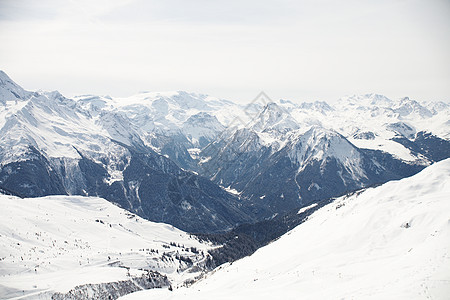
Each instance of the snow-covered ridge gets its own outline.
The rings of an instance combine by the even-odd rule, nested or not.
[[[101,140],[103,144],[108,144],[107,139],[113,139],[127,145],[142,142],[159,153],[168,154],[161,150],[166,146],[153,142],[161,136],[172,138],[185,148],[201,148],[220,137],[225,130],[235,128],[240,129],[246,127],[256,132],[265,146],[276,145],[281,148],[285,142],[288,134],[294,130],[305,132],[314,125],[329,130],[334,130],[346,138],[357,147],[381,150],[388,152],[403,160],[413,161],[419,158],[403,145],[391,140],[395,137],[404,135],[409,139],[413,139],[418,132],[426,131],[445,139],[450,138],[450,105],[443,102],[432,102],[422,103],[406,97],[398,100],[392,100],[382,95],[372,94],[350,96],[339,99],[335,105],[329,105],[325,102],[297,103],[286,100],[280,100],[275,103],[256,102],[246,106],[205,95],[180,91],[176,92],[144,92],[128,97],[117,98],[108,96],[82,95],[69,100],[57,92],[28,92],[12,81],[5,73],[0,72],[0,115],[3,143],[15,146],[26,140],[44,151],[51,157],[66,157],[77,158],[78,154],[71,145],[87,153],[101,152],[106,153],[110,152],[109,146],[99,148],[95,141]],[[409,128],[406,133],[397,124],[403,124]],[[186,140],[181,142],[178,137],[181,133]]]
[[[212,247],[199,242],[185,233],[169,225],[150,222],[117,207],[104,199],[72,196],[56,196],[40,198],[24,199],[1,195],[0,199],[2,203],[2,209],[0,213],[0,287],[0,299],[29,295],[49,297],[55,292],[65,293],[79,285],[105,283],[127,280],[132,276],[141,276],[147,271],[155,271],[167,276],[173,286],[181,285],[186,280],[199,275],[204,269],[204,262],[207,256],[206,250]]]
[[[0,70],[0,103],[6,105],[8,101],[12,101],[16,102],[18,101],[25,100],[30,97],[32,93],[26,91],[9,78],[9,77],[4,71]]]
[[[340,135],[338,133],[331,130],[326,130],[314,126],[304,134],[295,135],[295,133],[291,139],[293,145],[289,145],[289,155],[292,161],[302,166],[309,161],[314,159],[320,161],[327,157],[333,157],[340,161],[343,164],[347,166],[353,165],[357,166],[361,159],[360,155],[355,147]]]
[[[194,146],[198,146],[199,142],[202,137],[207,139],[213,137],[219,132],[223,130],[223,126],[232,121],[237,113],[245,117],[242,107],[230,101],[220,99],[205,95],[180,91],[176,92],[155,93],[145,92],[129,97],[123,98],[100,97],[91,95],[75,97],[75,99],[80,106],[86,110],[101,111],[107,111],[112,113],[121,115],[129,119],[131,123],[140,129],[142,136],[150,132],[154,132],[165,135],[176,134],[181,131],[191,140]]]
[[[123,297],[123,300],[155,298],[161,299],[272,299],[275,295],[284,299],[348,299],[447,299],[450,288],[450,226],[448,213],[450,209],[450,158],[431,166],[414,176],[340,198],[315,212],[303,223],[273,243],[260,249],[251,256],[220,268],[213,274],[189,288],[183,288],[170,292],[165,289],[140,292]]]

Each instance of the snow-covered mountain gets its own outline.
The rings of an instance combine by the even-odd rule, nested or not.
[[[358,147],[385,151],[403,160],[412,161],[423,158],[428,158],[412,153],[409,148],[392,140],[398,137],[406,138],[413,141],[418,133],[423,132],[431,133],[437,138],[448,140],[450,136],[449,119],[450,109],[445,103],[426,104],[422,105],[417,101],[407,98],[392,100],[377,94],[362,95],[342,98],[333,106],[334,110],[321,120],[323,126],[337,131],[347,138]],[[309,113],[301,110],[297,110],[294,114],[298,119]],[[427,107],[440,107],[431,111]]]
[[[177,289],[171,292],[166,289],[139,292],[120,298],[125,300],[154,298],[163,299],[272,299],[276,296],[285,299],[430,299],[447,299],[450,291],[450,226],[448,212],[450,208],[450,160],[446,159],[431,166],[414,176],[339,198],[310,215],[306,221],[276,241],[260,249],[251,256],[221,267],[201,281],[188,288]]]
[[[26,99],[30,97],[32,93],[26,91],[21,87],[11,80],[4,71],[0,70],[0,100],[3,105],[7,105],[6,101],[18,101]]]
[[[163,93],[143,92],[127,98],[115,98],[107,96],[80,96],[70,100],[57,92],[27,92],[2,72],[0,82],[0,187],[22,196],[40,196],[58,194],[100,196],[153,221],[166,222],[190,232],[223,231],[242,223],[255,221],[324,199],[337,196],[356,189],[412,175],[431,163],[450,157],[450,106],[444,103],[422,103],[406,98],[396,101],[374,94],[341,98],[335,105],[319,102],[297,104],[286,99],[275,102],[256,101],[246,106],[204,95],[184,92],[169,92]]]
[[[164,287],[181,285],[203,274],[206,270],[205,264],[211,245],[202,243],[170,225],[150,222],[116,206],[101,198],[73,196],[52,196],[41,198],[27,198],[23,199],[1,195],[0,199],[2,206],[0,216],[0,298],[5,299],[13,298],[56,299],[88,299],[106,299],[110,296],[116,297],[145,288]]]
[[[125,98],[112,98],[108,96],[103,97],[90,95],[75,97],[74,99],[80,106],[89,111],[106,112],[112,112],[126,117],[137,128],[141,129],[141,134],[152,133],[167,136],[177,134],[181,131],[186,135],[192,147],[197,147],[208,142],[219,132],[223,130],[223,124],[227,125],[234,117],[234,112],[241,108],[232,102],[211,97],[206,95],[190,93],[180,91],[176,92],[157,93],[143,92],[133,96]],[[216,119],[216,114],[220,119]]]
[[[4,208],[0,231],[0,240],[3,246],[0,259],[0,295],[63,298],[72,297],[97,298],[103,295],[119,296],[138,289],[183,284],[200,274],[203,270],[247,255],[305,221],[305,217],[317,210],[313,217],[294,231],[295,239],[284,238],[256,253],[255,260],[245,260],[260,266],[267,276],[259,277],[252,271],[241,276],[235,267],[228,267],[241,281],[230,284],[238,287],[248,281],[245,276],[255,277],[250,286],[259,289],[258,280],[267,288],[273,279],[279,287],[284,278],[289,282],[286,286],[306,288],[291,275],[286,262],[298,273],[305,267],[309,275],[303,278],[312,285],[306,291],[315,297],[320,278],[332,282],[334,292],[345,297],[352,295],[365,297],[371,294],[346,293],[337,286],[360,283],[368,293],[382,287],[368,284],[372,277],[360,282],[355,279],[363,267],[390,263],[399,248],[378,242],[391,241],[396,233],[414,249],[429,250],[417,228],[439,226],[447,204],[434,200],[447,193],[450,150],[450,105],[442,102],[423,103],[407,98],[396,100],[374,94],[345,97],[332,106],[324,102],[297,103],[287,100],[272,101],[258,98],[247,106],[200,94],[181,92],[152,93],[144,92],[126,98],[86,95],[69,99],[57,92],[27,91],[12,81],[4,72],[0,72],[0,193],[21,197],[0,196]],[[312,255],[328,249],[336,249],[336,257],[344,261],[351,256],[344,240],[353,238],[352,247],[358,250],[356,269],[333,262],[326,254],[316,258]],[[325,207],[335,197],[368,187],[414,175],[428,166],[445,159],[415,177],[340,199]],[[204,251],[212,247],[191,239],[184,233],[167,225],[150,223],[140,218],[166,223],[218,243],[208,254]],[[262,255],[275,259],[270,267],[283,275],[277,276],[260,262]],[[316,268],[304,262],[304,257],[321,266],[329,265],[340,271],[326,273],[325,267]],[[288,240],[289,247],[282,246],[284,262],[276,257],[275,245],[283,245]],[[363,219],[367,220],[361,232],[356,225]],[[361,259],[374,254],[373,264]],[[97,197],[103,198],[127,210],[127,212]],[[384,237],[376,234],[375,229],[383,230]],[[394,276],[409,275],[399,270]],[[435,213],[435,204],[443,210]],[[172,296],[162,291],[161,297]],[[297,249],[298,244],[309,246]]]
[[[85,110],[100,115],[99,119],[103,119],[104,114],[120,116],[132,124],[132,129],[138,131],[143,142],[158,153],[167,156],[182,168],[197,171],[197,163],[189,153],[196,153],[214,139],[229,124],[239,115],[242,119],[248,119],[241,106],[229,101],[216,98],[201,94],[189,93],[180,91],[160,93],[144,92],[125,98],[112,98],[108,96],[97,96],[89,95],[79,96],[74,98],[78,105]]]
[[[289,113],[281,109],[277,104],[272,102],[264,106],[260,114],[255,118],[251,122],[248,126],[251,129],[257,132],[270,134],[272,133],[276,135],[282,136],[282,135],[299,128],[299,124],[295,121]]]
[[[266,218],[278,213],[285,213],[297,207],[306,206],[315,201],[341,195],[353,190],[380,183],[413,175],[424,167],[422,164],[404,162],[384,152],[358,148],[337,132],[317,126],[311,126],[305,133],[302,129],[292,130],[282,140],[276,138],[276,134],[272,133],[269,139],[263,133],[249,129],[240,129],[223,138],[212,143],[201,152],[203,159],[201,163],[203,174],[211,178],[216,182],[231,189],[236,190],[244,201],[259,218]]]
[[[370,94],[342,98],[333,107],[323,102],[317,102],[296,104],[286,100],[281,100],[276,103],[252,103],[252,109],[261,104],[260,112],[243,128],[229,128],[199,153],[200,174],[210,178],[217,183],[234,190],[254,208],[258,216],[267,217],[275,213],[285,212],[297,206],[309,205],[310,202],[340,195],[352,190],[412,175],[431,163],[450,157],[450,143],[448,139],[450,132],[450,111],[446,103],[422,104],[408,98],[404,98],[396,101],[380,95]]]
[[[103,98],[76,101],[66,98],[57,92],[41,92],[31,93],[22,91],[3,72],[0,90],[13,92],[14,98],[7,93],[0,106],[1,116],[0,127],[0,186],[19,196],[33,197],[58,194],[100,196],[150,220],[168,223],[191,232],[218,231],[229,229],[240,223],[252,221],[252,217],[246,213],[238,198],[210,181],[191,172],[183,170],[167,157],[154,151],[152,145],[147,143],[146,137],[153,132],[143,132],[135,120],[123,112],[100,108],[105,104]],[[172,152],[177,149],[168,147]]]

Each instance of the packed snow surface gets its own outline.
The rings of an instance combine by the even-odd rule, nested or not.
[[[0,226],[0,299],[8,299],[26,297],[47,299],[55,292],[66,292],[78,285],[104,283],[125,280],[133,275],[139,276],[143,269],[157,271],[167,276],[173,285],[181,284],[187,279],[197,276],[201,268],[193,272],[189,272],[195,264],[201,266],[206,257],[204,250],[210,249],[210,245],[202,244],[184,232],[169,225],[147,221],[118,207],[103,199],[91,197],[59,196],[25,199],[1,195]],[[176,258],[180,256],[191,259],[193,265],[188,264]],[[191,251],[192,247],[196,249],[195,253]]]
[[[413,177],[387,183],[381,186],[339,198],[311,215],[307,221],[268,246],[261,248],[251,256],[217,269],[214,273],[189,288],[176,289],[172,293],[166,289],[144,291],[124,296],[124,300],[157,298],[162,299],[275,299],[360,299],[448,299],[450,292],[450,158],[430,166]]]

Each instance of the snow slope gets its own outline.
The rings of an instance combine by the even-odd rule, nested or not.
[[[450,159],[446,159],[427,168],[414,176],[339,198],[311,215],[308,220],[273,243],[258,250],[254,255],[220,268],[205,279],[188,288],[182,288],[171,292],[166,289],[139,292],[123,297],[124,300],[157,298],[162,299],[270,299],[276,297],[280,299],[448,299],[450,290]]]
[[[2,207],[0,215],[0,299],[7,299],[25,296],[48,298],[55,292],[66,292],[78,285],[114,282],[128,279],[132,276],[138,276],[144,272],[138,269],[156,271],[167,276],[172,285],[182,284],[186,280],[201,274],[206,256],[206,252],[211,246],[202,244],[185,233],[169,225],[147,221],[118,207],[103,199],[71,196],[56,196],[23,199],[1,195],[0,200]],[[192,252],[191,246],[195,248],[197,253]],[[186,261],[191,260],[192,264]]]

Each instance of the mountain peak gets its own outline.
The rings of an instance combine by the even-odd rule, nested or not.
[[[9,76],[2,70],[0,70],[0,80],[6,77],[7,78],[9,78]]]
[[[347,165],[356,165],[360,160],[360,155],[357,148],[350,143],[347,139],[335,131],[318,126],[312,126],[307,132],[294,135],[292,140],[291,151],[289,155],[293,161],[298,163],[301,165],[312,159],[318,160],[322,160],[327,157],[333,157]],[[359,170],[356,171],[362,174],[363,172]]]
[[[281,110],[280,106],[274,102],[271,102],[267,103],[264,107],[263,111],[272,111],[277,110],[277,111]]]
[[[4,71],[0,70],[0,85],[1,87],[10,85],[17,87],[19,87]]]
[[[273,102],[266,104],[256,119],[254,119],[250,126],[253,130],[260,132],[277,131],[284,132],[294,130],[299,128],[298,124],[292,117],[289,112]]]
[[[4,104],[6,101],[25,100],[30,97],[31,93],[26,91],[12,80],[4,71],[0,70],[0,102]]]
[[[428,118],[432,117],[433,113],[425,107],[421,105],[418,101],[411,99],[408,97],[404,97],[400,99],[399,103],[395,109],[395,112],[399,113],[400,116],[405,117],[412,114],[416,114],[422,118]]]
[[[316,101],[312,102],[304,102],[299,105],[300,109],[314,110],[318,111],[324,114],[328,111],[332,111],[333,109],[327,102],[321,101]]]

